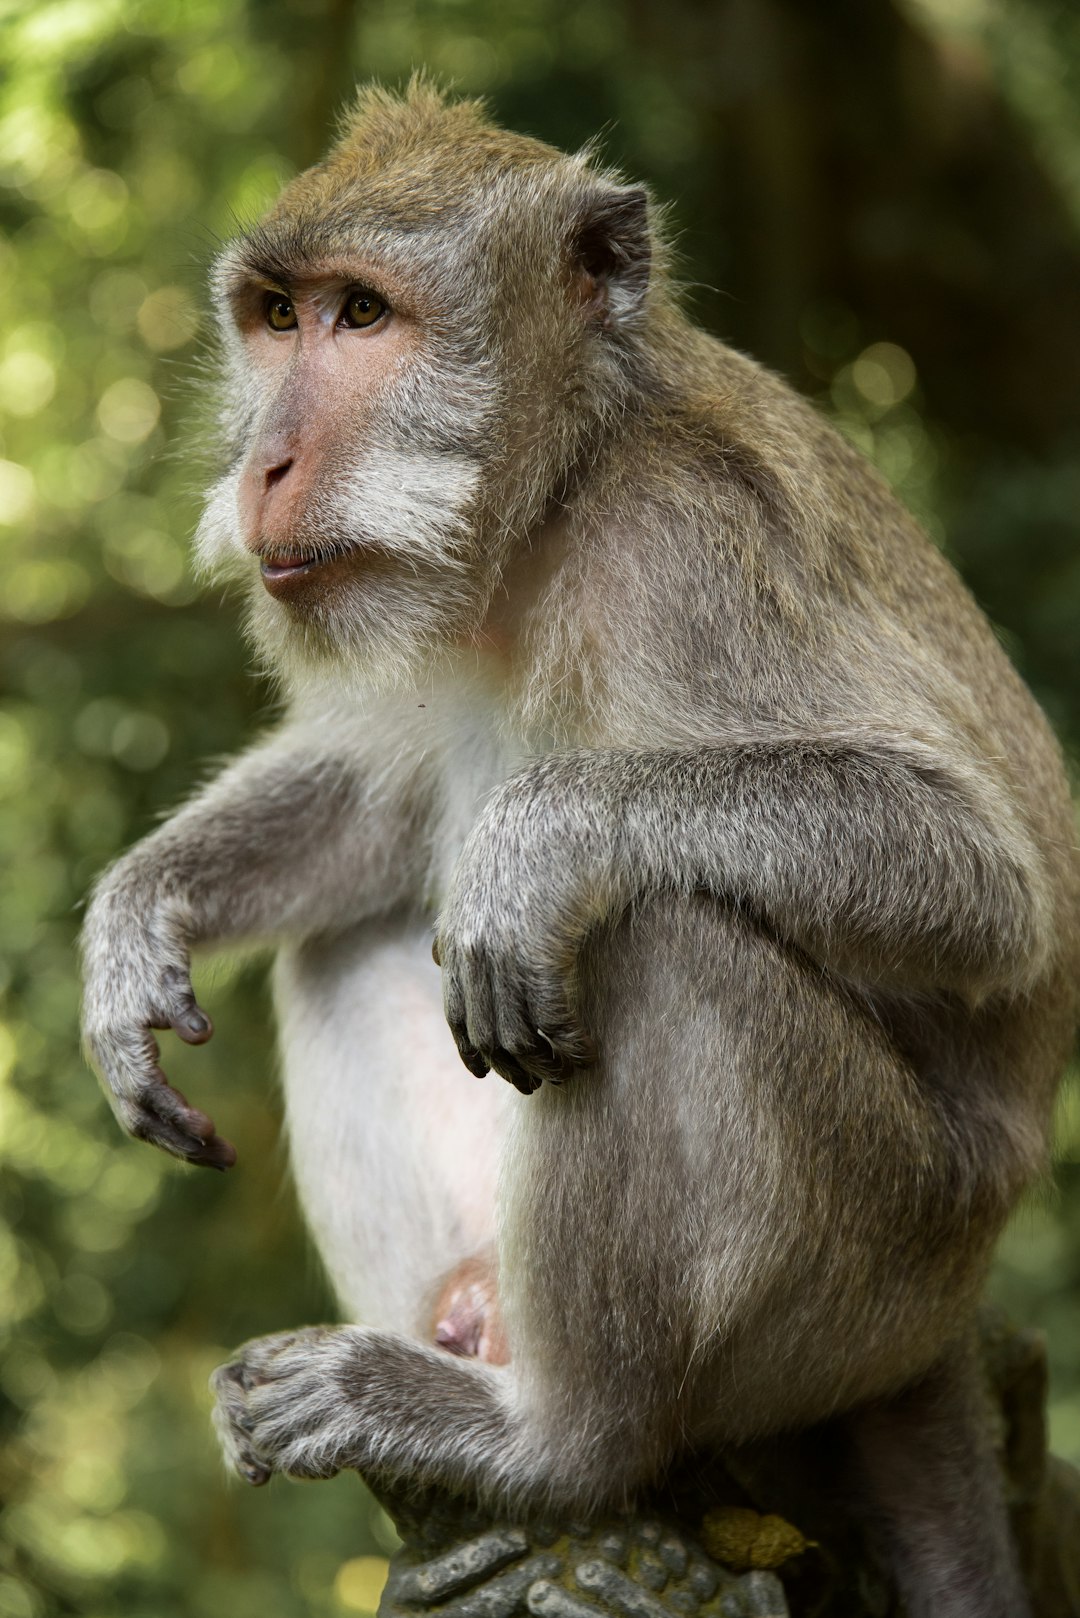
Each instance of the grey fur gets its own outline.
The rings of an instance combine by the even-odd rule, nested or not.
[[[228,376],[224,425],[236,463],[214,494],[199,542],[205,560],[245,580],[256,642],[281,675],[289,703],[283,727],[104,877],[86,923],[87,1044],[122,1123],[186,1159],[224,1164],[232,1152],[162,1081],[149,1029],[167,1024],[192,1037],[188,950],[253,934],[286,942],[280,985],[298,1182],[348,1306],[350,1251],[422,1277],[427,1214],[367,1207],[365,1163],[421,1188],[439,1147],[390,1115],[429,1012],[422,919],[435,917],[447,1015],[466,1066],[495,1069],[526,1093],[477,1125],[475,1170],[502,1154],[496,1238],[509,1367],[452,1358],[424,1342],[424,1284],[367,1322],[255,1342],[217,1376],[219,1428],[229,1460],[255,1482],[275,1471],[322,1477],[344,1466],[457,1487],[524,1509],[591,1510],[626,1504],[679,1456],[852,1412],[854,1463],[877,1508],[912,1618],[1021,1618],[1025,1608],[980,1430],[962,1398],[923,1398],[912,1389],[955,1383],[993,1241],[1024,1186],[1045,1169],[1051,1104],[1075,1026],[1080,903],[1073,823],[1061,762],[1048,728],[962,584],[870,470],[783,383],[687,324],[671,293],[660,235],[642,235],[642,197],[590,163],[502,132],[419,84],[402,102],[373,91],[327,163],[296,181],[263,226],[224,258],[218,277]],[[397,279],[419,311],[416,359],[387,385],[363,442],[329,453],[302,539],[318,555],[383,541],[382,561],[300,613],[264,595],[255,559],[234,542],[237,477],[290,405],[247,358],[252,275],[291,284],[351,255],[376,289]],[[392,1027],[348,992],[385,962],[406,960],[415,1019]],[[467,1256],[485,1219],[447,1205],[445,1257]],[[891,1483],[904,1455],[919,1471],[917,1512]],[[380,1084],[374,1131],[352,1096]],[[980,1510],[951,1509],[968,1468]],[[393,516],[411,464],[407,525]]]

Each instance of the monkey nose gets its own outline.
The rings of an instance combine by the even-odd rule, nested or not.
[[[248,547],[255,550],[276,530],[288,528],[291,518],[290,508],[293,504],[295,477],[288,489],[281,487],[297,464],[295,456],[282,445],[267,445],[261,455],[257,453],[251,457],[240,479],[238,499],[242,536]]]

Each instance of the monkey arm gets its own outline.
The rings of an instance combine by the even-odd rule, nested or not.
[[[710,889],[840,976],[901,991],[952,992],[975,1002],[994,992],[1021,993],[1036,982],[1048,956],[1050,904],[1040,858],[1003,788],[982,768],[913,738],[747,740],[672,752],[586,751],[545,757],[495,795],[467,844],[453,882],[438,941],[447,1014],[465,1064],[477,1072],[492,1065],[526,1091],[542,1077],[559,1078],[590,1053],[574,1004],[573,971],[580,943],[589,930],[650,890]]]
[[[286,729],[249,752],[104,874],[93,894],[83,931],[85,1044],[114,1111],[125,1129],[191,1162],[226,1168],[236,1157],[231,1146],[214,1135],[212,1122],[169,1086],[158,1064],[158,1046],[150,1029],[171,1028],[187,1043],[201,1044],[213,1033],[209,1019],[196,1004],[190,980],[190,951],[199,944],[300,935],[364,916],[397,903],[412,882],[421,842],[414,834],[421,796],[412,771],[367,770],[329,740],[323,746]]]

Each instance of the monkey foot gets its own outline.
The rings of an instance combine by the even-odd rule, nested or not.
[[[246,1344],[233,1361],[217,1370],[210,1380],[215,1396],[214,1424],[227,1461],[247,1482],[257,1486],[266,1483],[275,1471],[303,1478],[328,1478],[349,1464],[349,1439],[355,1434],[356,1418],[347,1388],[350,1370],[355,1367],[360,1330],[347,1328],[308,1328],[258,1339]]]

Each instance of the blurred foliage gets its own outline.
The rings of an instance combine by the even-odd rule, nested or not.
[[[200,983],[220,1030],[206,1051],[166,1050],[175,1081],[212,1107],[243,1159],[228,1179],[190,1173],[120,1138],[77,1052],[77,907],[94,875],[252,731],[268,699],[249,674],[231,610],[195,591],[185,559],[203,474],[194,446],[207,384],[203,279],[216,240],[261,209],[284,177],[317,155],[356,77],[399,79],[417,64],[491,99],[504,121],[571,147],[605,127],[608,153],[671,200],[689,298],[705,323],[789,373],[874,458],[963,567],[1067,741],[1080,741],[1080,10],[1064,0],[665,0],[277,0],[0,0],[0,556],[0,849],[0,1135],[5,1223],[1,1229],[0,1617],[339,1614],[372,1610],[392,1533],[355,1478],[254,1493],[225,1485],[207,1426],[206,1374],[244,1337],[333,1314],[298,1227],[281,1151],[262,970],[220,962]],[[1056,1448],[1080,1456],[1080,1101],[1072,1090],[1062,1111],[1059,1189],[1030,1202],[1007,1237],[994,1286],[1018,1317],[1050,1330]]]

